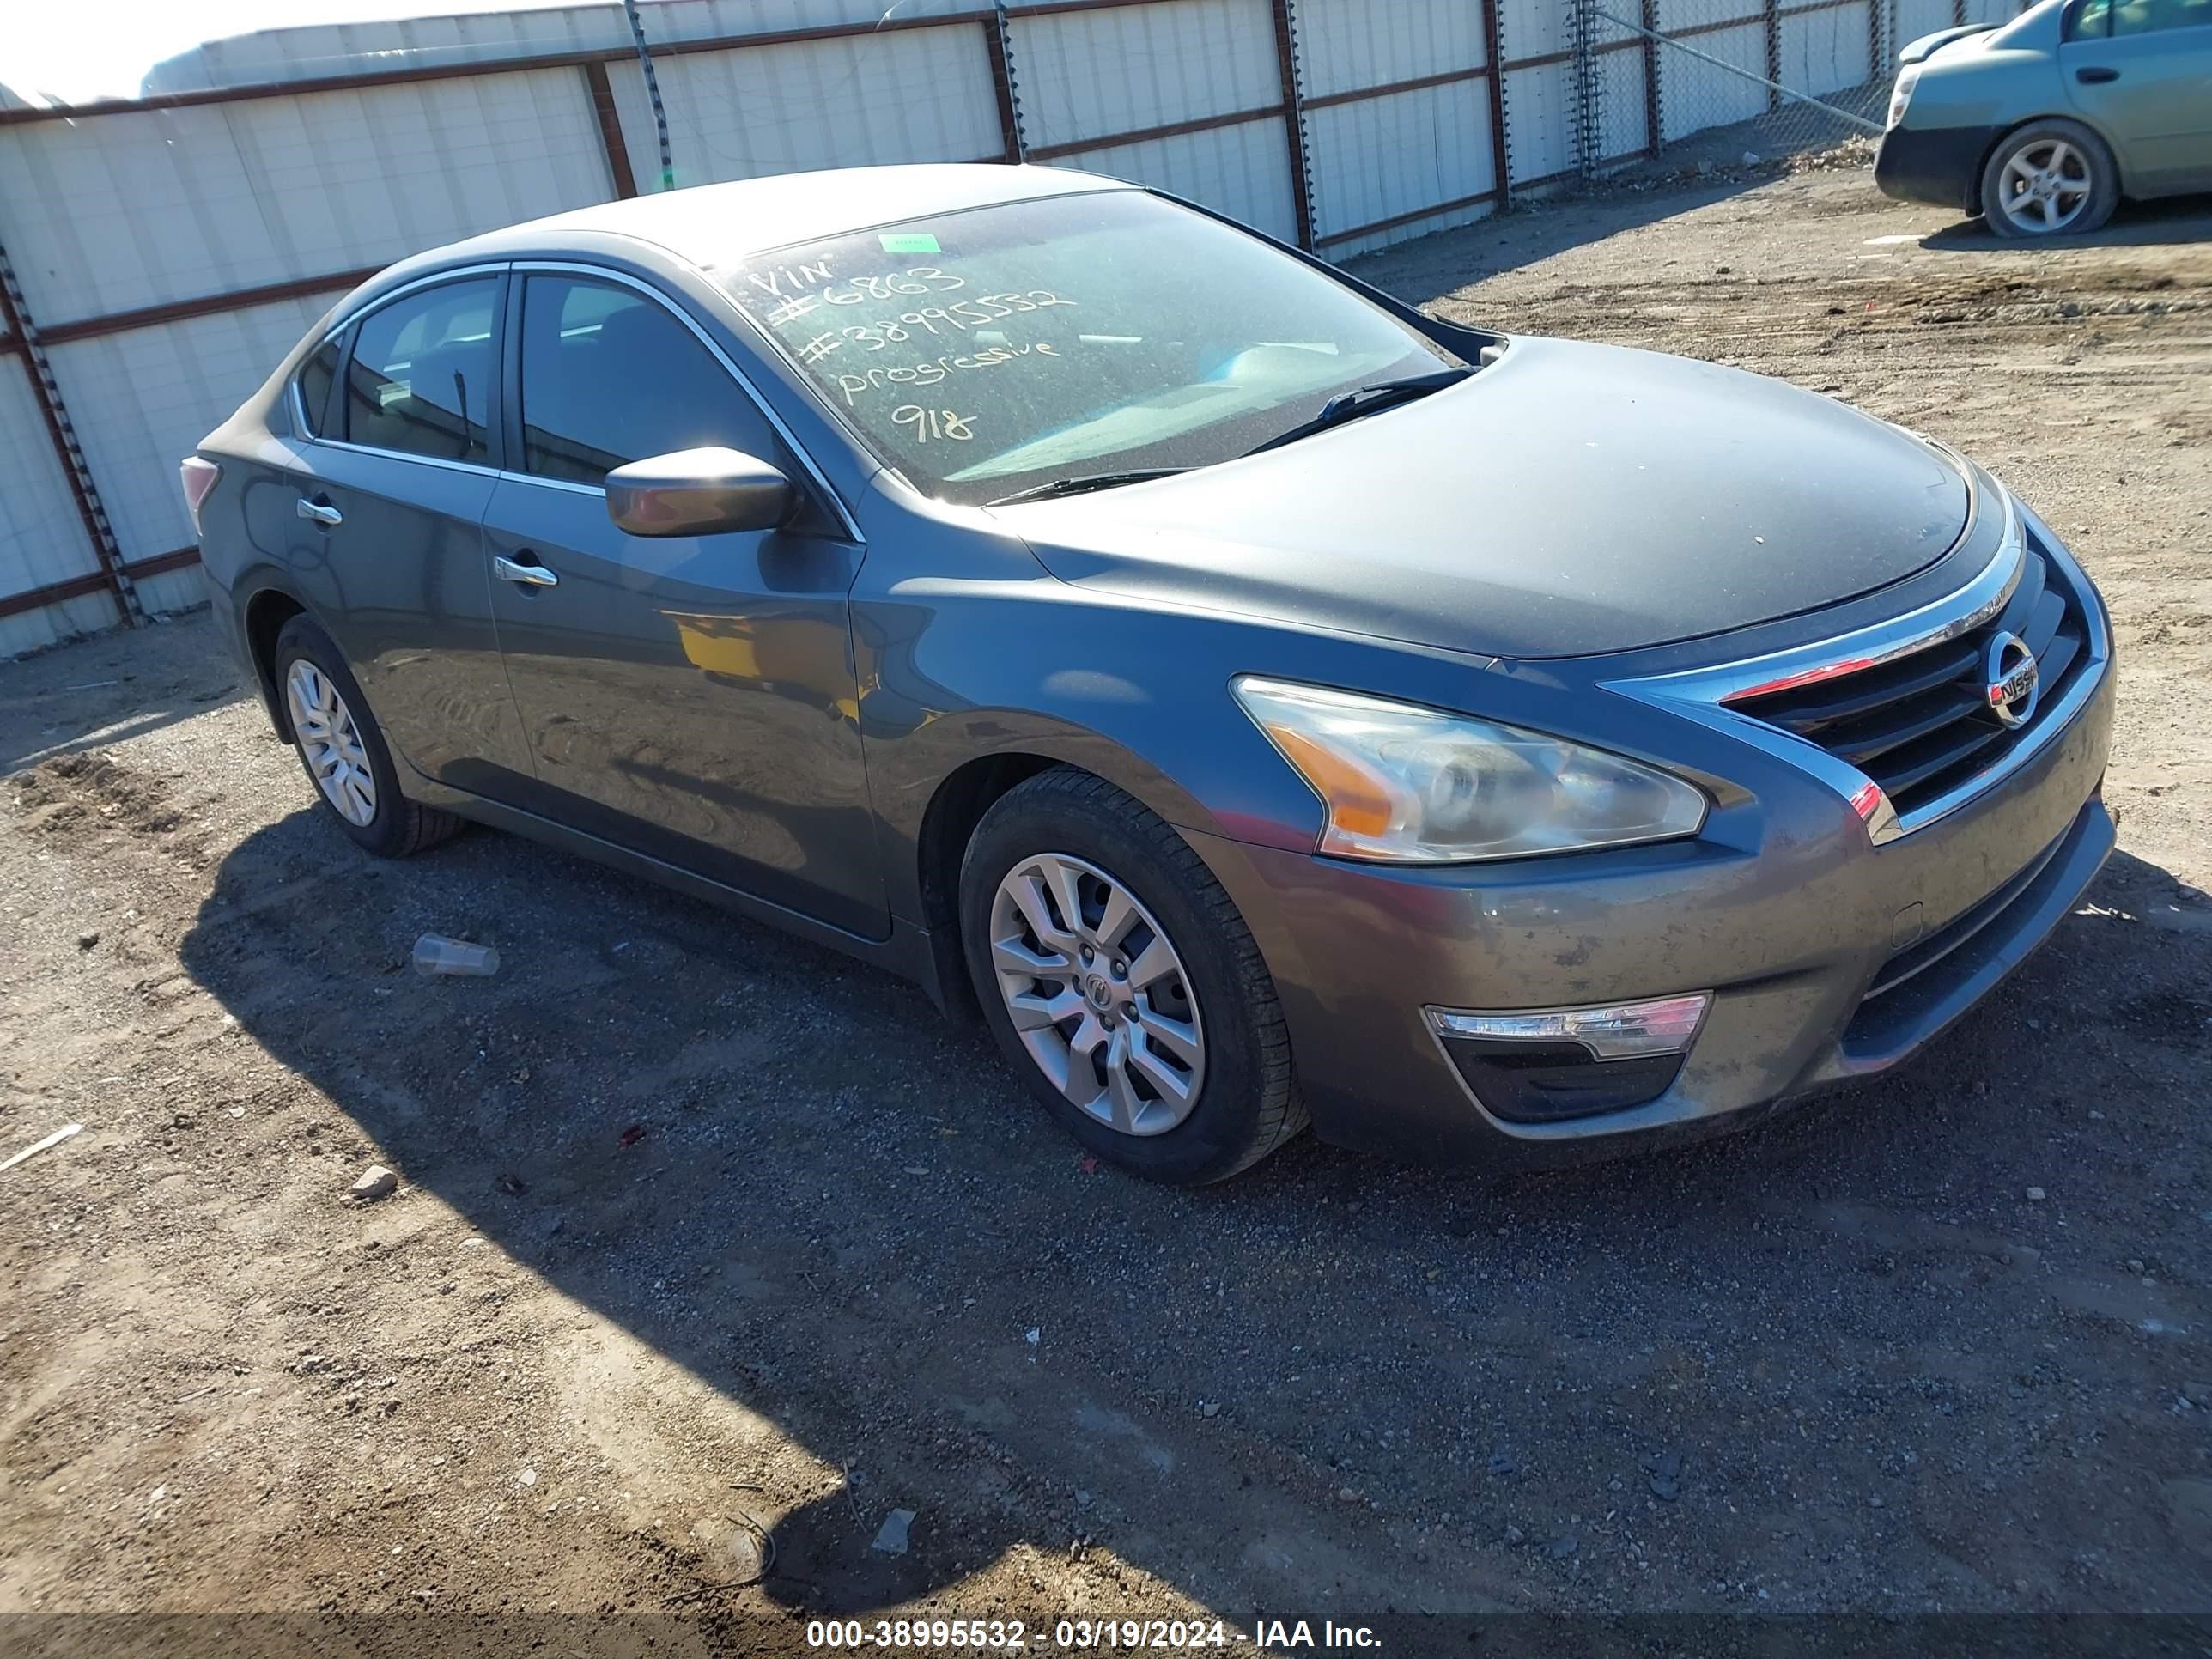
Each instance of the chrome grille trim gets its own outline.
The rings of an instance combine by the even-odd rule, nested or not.
[[[1717,704],[1787,689],[1886,663],[1969,633],[2001,613],[2017,587],[2025,565],[2026,544],[2022,522],[2008,494],[2001,492],[2005,527],[1998,550],[1983,571],[1955,592],[1897,617],[1850,634],[1741,661],[1610,684],[1630,694]],[[1983,507],[1977,490],[1976,512]]]
[[[1941,821],[2028,764],[2069,726],[2101,686],[2111,667],[2110,635],[2101,603],[2080,568],[2042,522],[1998,485],[1987,490],[2004,513],[2004,528],[1997,553],[1984,569],[1954,593],[1896,618],[1842,636],[1739,662],[1642,678],[1604,682],[1604,687],[1756,744],[1820,780],[1856,810],[1874,845],[1882,845]],[[1900,816],[1875,780],[1814,742],[1733,706],[1736,701],[1847,676],[1958,639],[1999,617],[2019,586],[2028,555],[2031,526],[2041,554],[2069,589],[2083,618],[2085,658],[2062,696],[2039,710],[2031,729],[1990,767]]]

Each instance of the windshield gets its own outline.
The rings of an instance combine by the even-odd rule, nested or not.
[[[1333,395],[1385,379],[1431,372],[1459,361],[1412,328],[1327,276],[1228,226],[1140,191],[1115,190],[1012,203],[920,219],[776,251],[716,276],[887,463],[932,496],[977,505],[1072,477],[1210,465],[1236,457],[1315,416]]]

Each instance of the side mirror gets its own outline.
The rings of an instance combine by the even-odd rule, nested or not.
[[[742,452],[716,446],[671,453],[627,464],[605,475],[606,507],[611,521],[628,532],[641,537],[694,536],[768,530],[782,525],[790,518],[799,499],[789,480],[775,466]]]

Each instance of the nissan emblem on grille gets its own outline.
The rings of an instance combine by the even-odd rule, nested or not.
[[[2039,678],[2036,658],[2025,641],[2015,634],[2002,631],[1990,641],[1984,659],[1988,705],[2002,723],[2013,728],[2024,725],[2033,714],[2039,697]]]

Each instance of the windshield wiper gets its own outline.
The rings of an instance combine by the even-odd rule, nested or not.
[[[1469,377],[1475,371],[1462,366],[1374,383],[1332,396],[1316,416],[1267,440],[1245,453],[1257,454],[1378,410],[1449,386]]]
[[[986,502],[990,507],[1074,495],[1139,483],[1173,475],[1190,470],[1183,467],[1160,468],[1071,476],[1054,479]]]
[[[1475,370],[1466,367],[1455,367],[1366,385],[1332,396],[1316,416],[1243,453],[1255,455],[1358,417],[1450,386],[1469,377]],[[1191,470],[1182,466],[1066,476],[1024,489],[984,503],[992,507],[1079,494],[1143,482]]]

